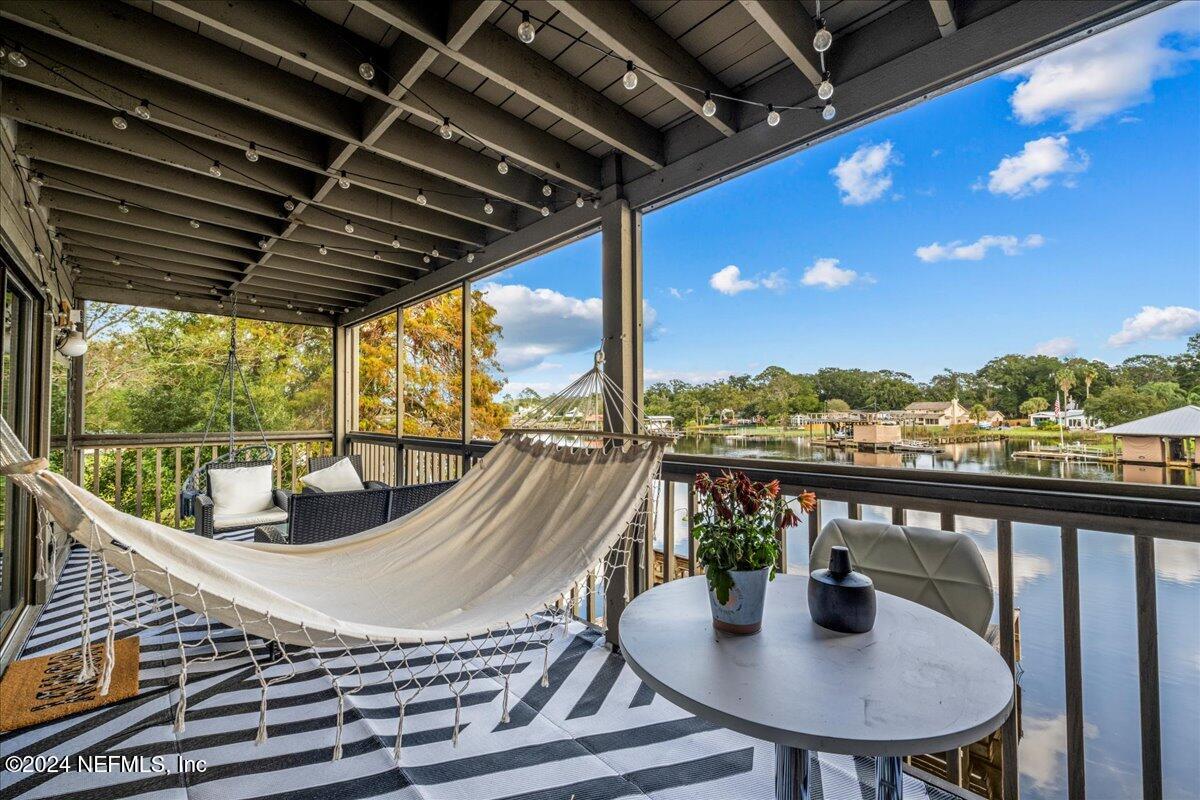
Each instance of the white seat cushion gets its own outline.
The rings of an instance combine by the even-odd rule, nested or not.
[[[273,485],[273,466],[268,464],[258,466],[212,469],[208,470],[209,493],[214,505],[213,511],[214,519],[224,516],[261,512],[274,508]]]
[[[362,482],[349,459],[342,458],[330,466],[310,473],[300,479],[302,485],[326,492],[359,491],[365,488]]]
[[[214,528],[222,530],[241,529],[283,522],[287,521],[288,515],[286,511],[273,507],[272,509],[264,511],[224,515],[214,515]]]

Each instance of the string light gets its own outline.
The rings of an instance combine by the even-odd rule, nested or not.
[[[14,49],[8,53],[8,60],[14,67],[23,68],[28,65],[28,59],[18,50]]]
[[[44,260],[45,256],[39,245],[35,245],[34,250],[34,254],[36,259],[40,261]]]
[[[542,185],[541,191],[544,197],[548,197],[552,196],[553,192],[553,188],[550,183],[547,182]]]
[[[375,250],[377,251],[373,251],[373,256],[372,256],[374,260],[381,260],[381,257],[379,251]]]
[[[507,162],[506,157],[502,155],[497,165],[497,170],[499,174],[504,175],[509,172],[509,166]]]
[[[323,244],[318,247],[319,254],[323,256],[328,255],[328,249],[326,245]]]
[[[826,121],[832,121],[836,115],[836,110],[832,103],[827,103],[822,110],[822,118]]]
[[[119,266],[121,265],[121,261],[119,257],[118,256],[114,256],[112,260],[112,264],[115,266]]]
[[[200,222],[195,219],[189,219],[189,225],[194,229],[200,229]]]
[[[440,135],[443,139],[450,140],[453,135],[453,130],[451,127],[449,117],[443,117],[443,123],[439,126],[438,131]]]
[[[473,252],[467,254],[466,259],[468,263],[473,263],[475,259],[475,255]]]
[[[129,206],[124,202],[126,201],[122,200],[118,203],[117,207],[120,213],[125,214],[129,214],[130,210]]]
[[[42,187],[45,183],[45,176],[40,172],[35,172],[30,176],[29,181],[30,184],[36,187]]]
[[[179,292],[175,292],[173,297],[176,301],[181,300],[181,296]]]
[[[439,250],[435,247],[430,251],[430,255],[435,258],[439,257]]]
[[[290,196],[285,199],[283,203],[283,208],[288,212],[294,211],[296,207],[296,203],[293,198]]]
[[[216,287],[210,287],[209,293],[214,296],[218,294],[218,291]]]
[[[345,170],[342,170],[339,177],[337,182],[339,187],[343,189],[349,189],[351,185],[350,181]]]
[[[585,202],[582,194],[577,194],[575,202],[575,206],[578,208],[584,208]]]
[[[817,88],[817,95],[820,100],[828,100],[834,95],[834,87],[829,77],[829,73],[826,72],[822,81]]]
[[[712,117],[716,114],[717,108],[716,104],[711,95],[711,91],[705,91],[705,99],[701,109],[702,113],[705,117]]]
[[[424,255],[422,259],[423,263],[427,264],[431,263],[431,257],[428,255]]]
[[[249,300],[250,304],[257,304],[257,299],[255,295],[250,295]]]
[[[536,34],[536,30],[531,21],[529,12],[523,10],[522,15],[522,20],[517,29],[517,34],[520,41],[528,45],[534,42]]]
[[[151,120],[150,102],[144,99],[137,104],[133,110],[133,113],[140,118],[144,120]]]
[[[127,280],[125,284],[125,289],[129,290],[133,289],[133,285],[132,282]]]
[[[550,216],[550,209],[547,205],[543,204],[540,209],[541,216],[546,217]]]
[[[348,218],[343,227],[344,231],[349,234],[354,232],[355,228],[352,222]]]
[[[212,164],[208,169],[208,171],[212,176],[217,178],[221,177],[222,173],[221,167],[218,161],[214,160]]]
[[[494,207],[490,201],[485,199],[483,210],[486,215],[492,215],[494,211]]]
[[[634,90],[638,84],[638,77],[632,61],[626,60],[626,71],[622,79],[622,83],[625,89],[630,90]]]
[[[766,119],[768,126],[775,127],[779,125],[781,118],[779,113],[775,110],[773,105],[768,104],[768,111]]]
[[[27,199],[25,199],[22,204],[23,209],[28,212],[33,212],[33,206],[31,202]]]
[[[428,201],[422,189],[418,189],[418,191],[415,199],[418,204],[424,206],[426,205]]]
[[[290,310],[294,308],[293,303],[289,302],[286,303],[286,307]]]
[[[217,303],[217,308],[219,309],[223,309],[224,305],[223,301],[219,300]]]
[[[122,113],[119,113],[113,117],[111,121],[114,128],[120,131],[125,131],[128,127],[128,122]]]
[[[269,244],[268,240],[265,238],[260,238],[258,241],[258,245],[260,249],[266,249]]]
[[[376,71],[372,63],[368,61],[365,61],[359,64],[358,69],[359,74],[364,80],[369,81],[375,80]]]
[[[814,36],[813,41],[813,47],[816,52],[823,53],[829,50],[832,44],[833,37],[826,24],[824,19],[818,18],[817,22],[819,27]]]
[[[397,249],[401,248],[401,244],[397,236],[393,236],[391,243],[392,248]]]
[[[259,161],[259,154],[253,142],[250,142],[249,145],[245,151],[245,156],[247,160],[253,163]]]
[[[169,273],[165,273],[163,279],[166,282],[172,282],[173,279],[171,274]]]

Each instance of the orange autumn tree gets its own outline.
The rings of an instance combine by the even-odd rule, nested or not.
[[[456,438],[461,435],[462,291],[456,289],[403,310],[404,368],[404,435]],[[396,431],[396,345],[396,315],[388,315],[364,324],[359,330],[359,431],[388,432]],[[472,291],[472,418],[475,438],[497,438],[502,427],[508,423],[509,411],[494,398],[505,383],[496,356],[502,327],[495,321],[496,309],[483,300],[482,292]]]

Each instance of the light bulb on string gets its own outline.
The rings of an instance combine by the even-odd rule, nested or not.
[[[25,211],[29,212],[33,212],[33,204],[27,199],[22,202],[22,206]]]
[[[358,71],[362,78],[367,81],[372,81],[375,77],[376,71],[372,63],[368,61],[364,61],[359,64]]]
[[[438,131],[442,138],[448,140],[452,138],[453,134],[453,130],[451,126],[449,117],[444,117],[441,125],[439,126]]]
[[[45,183],[45,176],[40,172],[36,172],[31,174],[29,181],[30,184],[36,187],[42,187]]]
[[[214,296],[218,294],[218,291],[216,287],[211,287],[209,291],[209,294]]]
[[[766,119],[768,126],[773,127],[778,126],[781,120],[780,114],[774,109],[773,105],[768,104],[768,111]]]
[[[415,199],[418,204],[423,206],[427,204],[428,201],[426,196],[424,194],[422,189],[418,189],[418,192]]]
[[[295,210],[296,204],[293,198],[289,196],[285,200],[282,205],[286,212],[290,212]]]
[[[286,303],[286,307],[290,310],[294,308],[294,307],[293,303],[289,301],[289,302]]]
[[[483,206],[483,210],[486,215],[490,215],[494,213],[494,208],[490,201],[485,199]]]
[[[541,191],[544,197],[548,197],[552,196],[553,192],[553,188],[550,183],[547,182],[542,185]]]
[[[249,302],[252,304],[257,304],[257,299],[255,295],[251,295],[249,298]]]
[[[35,245],[34,250],[34,254],[36,259],[40,261],[44,260],[45,256],[43,252],[39,246]]]
[[[379,251],[375,250],[377,251],[373,251],[373,256],[372,256],[374,260],[382,260]]]
[[[817,23],[819,27],[814,36],[813,41],[813,49],[819,53],[823,53],[829,50],[832,44],[833,39],[832,35],[823,19],[818,19]]]
[[[817,95],[820,100],[828,100],[834,95],[834,87],[827,72],[822,81],[817,87]]]
[[[111,121],[114,128],[120,131],[125,131],[128,127],[128,120],[120,113],[119,113],[113,117]]]
[[[195,219],[190,219],[189,222],[190,227],[194,229],[200,229],[200,222]]]
[[[355,228],[352,222],[348,218],[343,227],[344,231],[349,234],[354,232]]]
[[[117,206],[120,213],[125,214],[129,214],[130,210],[129,206],[123,201],[125,200],[120,200]]]
[[[584,208],[585,202],[582,194],[577,194],[575,202],[575,206],[578,208]]]
[[[244,154],[247,160],[253,163],[259,161],[259,154],[253,142],[250,142]]]
[[[402,246],[397,236],[394,236],[391,242],[391,247],[394,249],[398,249]]]
[[[208,171],[212,176],[217,178],[221,177],[222,173],[221,167],[218,161],[214,160],[212,164],[208,169]]]
[[[467,254],[466,259],[468,263],[473,263],[475,259],[475,255],[473,252]]]
[[[711,96],[711,92],[705,91],[705,100],[701,107],[702,113],[705,117],[712,117],[716,114],[717,108],[716,103]]]
[[[328,254],[328,249],[326,245],[323,244],[318,247],[319,254],[323,256]]]
[[[150,120],[151,118],[150,104],[148,100],[143,99],[134,107],[133,112],[135,115],[144,120]]]
[[[258,245],[260,249],[266,249],[269,243],[266,238],[260,238],[258,241]]]
[[[114,256],[112,260],[112,264],[115,266],[119,266],[121,265],[121,261],[119,257]]]
[[[822,118],[826,121],[832,121],[836,115],[836,109],[832,103],[827,103],[822,110]]]
[[[425,254],[422,259],[423,263],[427,264],[431,263],[431,259],[429,255]]]
[[[346,172],[342,169],[338,178],[337,182],[339,187],[343,189],[350,189],[351,183]]]
[[[20,50],[13,50],[8,53],[8,60],[14,67],[23,68],[29,64],[27,59]]]
[[[163,278],[164,282],[172,282],[173,279],[171,274],[169,273],[165,273]]]
[[[438,248],[434,247],[430,252],[430,255],[435,258],[439,257],[440,254]]]
[[[522,20],[517,29],[517,34],[520,41],[526,44],[532,44],[535,39],[536,34],[536,30],[530,19],[529,13],[523,10],[522,15]]]
[[[133,289],[133,285],[132,282],[127,280],[125,284],[125,289],[129,290]]]
[[[219,300],[217,303],[217,308],[219,309],[223,309],[224,307],[224,302]]]
[[[550,209],[547,205],[543,204],[540,208],[540,212],[543,217],[548,217],[551,213]]]
[[[626,61],[626,65],[627,69],[622,79],[622,83],[625,89],[630,90],[634,90],[638,84],[638,77],[632,61]]]
[[[499,174],[504,175],[509,172],[509,165],[507,161],[505,156],[502,156],[497,164],[497,170]]]

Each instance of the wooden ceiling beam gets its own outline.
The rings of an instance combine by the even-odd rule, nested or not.
[[[717,102],[717,112],[711,117],[704,116],[702,109],[705,99],[702,91],[729,96],[731,90],[718,80],[672,36],[668,35],[631,2],[612,0],[602,3],[585,0],[549,0],[550,5],[619,56],[647,70],[641,74],[658,85],[671,96],[725,136],[731,136],[737,131],[732,104]],[[698,88],[700,92],[680,86],[671,79],[683,82]]]
[[[74,246],[70,252],[72,263],[78,265],[81,269],[90,269],[94,271],[117,271],[123,268],[137,268],[147,275],[162,277],[166,275],[177,276],[187,276],[196,281],[203,282],[209,286],[215,286],[219,289],[226,287],[236,280],[239,273],[216,270],[209,267],[171,262],[164,262],[154,259],[137,259],[133,261],[123,259],[120,265],[113,264],[111,258],[105,258],[103,253],[87,247]]]
[[[160,0],[164,6],[228,35],[384,103],[400,105],[404,111],[440,125],[444,114],[487,145],[577,185],[594,187],[600,173],[598,160],[548,133],[473,96],[470,111],[452,105],[456,87],[434,76],[425,75],[419,81],[423,89],[416,86],[399,98],[392,97],[387,87],[363,80],[357,68],[364,60],[379,62],[374,46],[358,39],[351,31],[339,30],[326,19],[292,3],[273,0],[251,4],[195,2],[191,0]],[[379,63],[376,81],[386,83],[386,65]]]
[[[255,257],[257,248],[233,246],[136,226],[63,211],[52,211],[50,215],[54,226],[63,232],[69,231],[87,233],[122,241],[135,242],[178,253],[195,254],[230,262],[244,264]]]
[[[193,283],[186,280],[163,281],[150,275],[139,275],[132,271],[122,269],[118,271],[100,271],[84,270],[77,276],[76,283],[87,283],[116,286],[128,282],[133,285],[132,291],[149,289],[160,292],[180,294],[198,300],[206,300],[214,305],[221,301],[228,302],[233,290],[223,286],[216,295],[211,294],[207,285]],[[277,306],[285,306],[289,303],[304,308],[314,308],[319,305],[336,308],[347,304],[353,305],[362,300],[356,296],[344,296],[278,287],[263,283],[250,290],[238,289],[243,313],[264,303],[249,303],[246,296],[254,296],[256,300],[264,299]]]
[[[161,258],[151,254],[118,252],[116,248],[124,248],[127,243],[94,236],[90,234],[71,232],[64,240],[64,250],[73,259],[87,259],[102,263],[111,263],[115,255],[122,258],[165,273],[177,271],[181,265],[210,270],[221,280],[235,281],[240,271],[240,265],[202,256],[193,256],[188,262],[180,262],[178,253],[171,253],[173,260]]]
[[[665,149],[660,132],[530,48],[491,25],[484,24],[456,50],[446,47],[444,32],[431,22],[426,3],[415,0],[351,0],[356,6],[395,27],[427,47],[433,48],[494,82],[536,104],[652,168],[665,166]],[[470,109],[457,107],[463,104],[461,94],[475,99],[471,105],[478,107],[478,99],[446,81],[426,74],[411,89],[452,118]],[[552,173],[590,192],[598,189],[598,173],[589,181],[572,180],[566,174]],[[538,167],[520,151],[509,151],[502,148],[495,148]],[[475,137],[484,138],[493,135],[491,131],[467,128]]]
[[[929,0],[930,6],[937,24],[939,32],[942,37],[946,37],[956,32],[958,28],[951,0]]]
[[[39,203],[53,212],[64,212],[182,236],[204,241],[251,249],[255,248],[259,237],[251,233],[235,230],[217,225],[203,225],[199,228],[192,228],[188,220],[182,217],[127,203],[128,212],[122,213],[113,201],[77,193],[65,192],[48,185],[40,192]]]
[[[99,302],[117,303],[187,312],[227,316],[233,316],[232,304],[226,303],[222,309],[211,299],[185,297],[177,301],[170,292],[126,290],[120,285],[96,281],[77,281],[75,295],[81,299]],[[307,309],[302,309],[300,314],[282,308],[264,307],[265,311],[256,314],[256,318],[271,321],[310,325],[329,328],[333,326],[334,318],[331,314],[316,313]],[[245,316],[245,307],[239,309],[239,316]]]
[[[795,0],[741,0],[742,5],[759,26],[785,54],[814,87],[823,81],[819,55],[813,48],[812,43],[817,28],[803,5]]]

